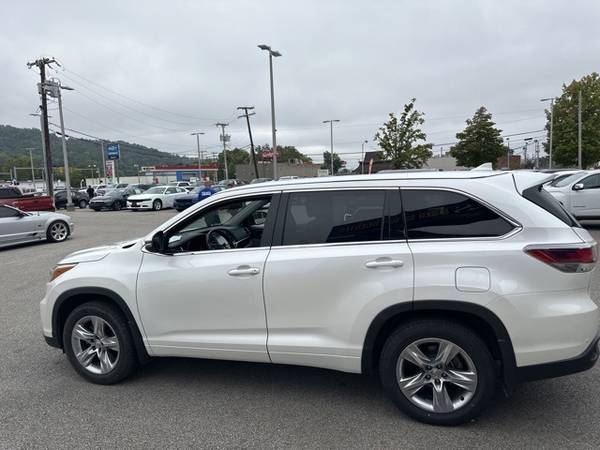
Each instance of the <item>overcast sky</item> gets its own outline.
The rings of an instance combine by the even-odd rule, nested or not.
[[[192,156],[196,140],[188,133],[202,130],[201,146],[210,152],[219,151],[217,120],[230,122],[231,146],[249,145],[245,122],[236,118],[236,106],[252,105],[257,109],[252,119],[256,144],[271,142],[268,57],[255,46],[265,42],[284,55],[274,61],[278,145],[294,145],[320,162],[318,154],[329,147],[329,128],[321,121],[332,118],[342,120],[334,129],[335,148],[352,167],[360,156],[361,142],[368,139],[367,149],[374,149],[373,136],[389,112],[398,112],[411,97],[417,97],[417,108],[427,114],[425,127],[429,141],[439,145],[455,141],[455,135],[479,105],[487,106],[504,135],[539,130],[544,126],[543,104],[538,99],[560,94],[562,83],[600,69],[600,1],[440,1],[283,1],[149,1],[105,0],[97,2],[65,1],[50,3],[44,0],[4,4],[0,42],[2,92],[0,104],[0,123],[23,127],[37,127],[39,122],[28,114],[36,111],[39,100],[36,92],[37,70],[28,70],[25,63],[43,55],[56,57],[65,68],[51,73],[76,90],[64,93],[65,126],[109,139],[121,139]],[[514,136],[514,146],[523,144]]]

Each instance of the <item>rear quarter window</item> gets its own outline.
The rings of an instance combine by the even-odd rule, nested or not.
[[[554,198],[554,196],[545,190],[541,184],[524,190],[522,196],[528,200],[550,213],[569,226],[574,227],[581,227],[575,218],[567,211],[565,209],[559,201]]]
[[[494,211],[481,203],[465,195],[455,192],[436,189],[402,189],[402,200],[405,213],[407,235],[408,239],[472,238],[491,237],[497,237],[505,235],[514,229],[514,225],[509,222]]]

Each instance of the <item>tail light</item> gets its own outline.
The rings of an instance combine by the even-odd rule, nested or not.
[[[574,273],[589,272],[594,268],[597,258],[597,253],[596,244],[583,244],[585,245],[562,246],[529,246],[524,249],[526,253],[543,262],[550,265],[563,272]]]

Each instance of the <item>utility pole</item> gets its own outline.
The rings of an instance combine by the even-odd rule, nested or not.
[[[32,183],[34,191],[36,191],[35,174],[33,160],[32,151],[36,149],[34,148],[26,148],[24,149],[29,151],[32,177]]]
[[[539,143],[538,139],[535,139],[534,142],[535,160],[534,167],[535,169],[539,169],[539,151],[540,153],[539,147]]]
[[[507,137],[507,170],[510,170],[510,139],[511,138]]]
[[[553,97],[551,98],[546,98],[539,100],[543,102],[548,101],[550,101],[550,127],[549,146],[549,150],[548,169],[552,169],[553,144],[553,116],[554,104],[555,98]]]
[[[223,143],[223,148],[224,166],[225,180],[229,180],[228,165],[227,161],[226,148],[226,143],[229,137],[229,136],[225,134],[225,127],[229,125],[228,123],[218,123],[214,125],[218,126],[216,127],[221,127],[222,130],[221,139]]]
[[[530,142],[531,142],[533,138],[529,137],[530,138],[524,138],[525,143],[523,148],[524,150],[524,156],[525,164],[525,168],[527,168],[527,161],[528,163],[527,156],[528,146]]]
[[[47,177],[47,189],[49,197],[53,197],[54,192],[53,179],[53,171],[50,141],[48,126],[48,114],[46,92],[44,87],[46,82],[46,75],[45,70],[47,65],[54,63],[58,64],[54,58],[41,58],[27,64],[28,69],[37,66],[40,72],[40,83],[38,84],[38,88],[41,98],[42,129],[43,139],[45,151],[45,165]]]
[[[331,169],[331,174],[333,177],[334,173],[334,163],[333,142],[333,123],[336,122],[340,122],[340,120],[336,119],[332,119],[330,120],[326,120],[322,122],[325,123],[329,123],[330,125],[330,149]]]
[[[201,184],[202,182],[202,164],[201,153],[200,149],[199,136],[206,134],[203,132],[192,132],[194,133],[190,133],[190,135],[194,135],[196,136],[197,144],[198,162],[198,166],[199,180]]]
[[[580,88],[578,96],[578,169],[582,169],[583,166],[582,161],[582,93]]]
[[[44,90],[47,89],[51,96],[57,98],[58,102],[60,123],[62,148],[63,154],[65,178],[65,182],[67,202],[67,208],[72,210],[73,206],[70,179],[70,175],[65,131],[62,104],[62,97],[61,92],[63,89],[68,90],[74,90],[71,88],[66,86],[62,86],[58,80],[52,80],[47,82],[43,86]]]
[[[255,178],[259,178],[259,174],[258,169],[257,162],[255,154],[254,146],[249,117],[255,114],[254,112],[249,113],[249,110],[253,110],[255,108],[252,106],[249,107],[244,106],[236,108],[239,110],[244,110],[244,114],[238,116],[238,119],[244,117],[246,118],[250,142],[251,156],[252,161],[255,173]]]

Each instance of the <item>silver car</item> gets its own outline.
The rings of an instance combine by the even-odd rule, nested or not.
[[[66,215],[52,212],[24,212],[16,208],[5,205],[0,205],[0,247],[4,247],[17,244],[46,240],[53,242],[61,242],[67,239],[69,235],[73,232],[74,226],[70,217]]]

